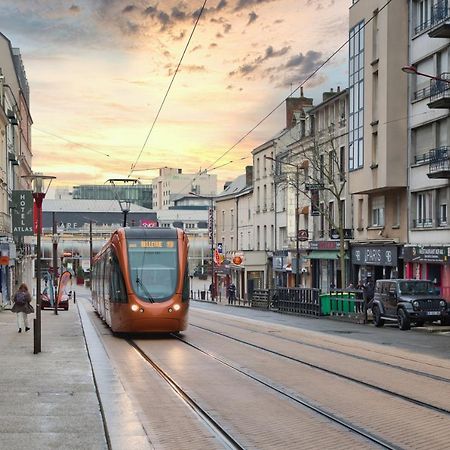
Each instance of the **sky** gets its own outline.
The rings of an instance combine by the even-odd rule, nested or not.
[[[69,187],[80,184],[102,184],[110,178],[139,178],[142,183],[150,183],[160,166],[182,168],[184,173],[195,173],[207,169],[218,176],[219,185],[244,173],[246,165],[252,165],[251,151],[268,140],[285,126],[285,108],[281,107],[236,146],[237,142],[297,88],[320,65],[348,38],[348,0],[208,0],[154,127],[152,127],[205,0],[1,0],[0,30],[21,52],[31,92],[33,170],[57,177],[52,186]],[[304,85],[304,94],[319,103],[322,91],[347,87],[347,51],[345,48]]]

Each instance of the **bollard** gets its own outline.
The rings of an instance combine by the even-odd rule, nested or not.
[[[76,302],[76,290],[75,292],[74,290],[73,295],[74,305]]]

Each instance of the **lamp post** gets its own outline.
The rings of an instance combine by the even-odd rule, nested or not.
[[[299,237],[299,191],[300,193],[299,184],[299,176],[300,166],[298,165],[282,161],[276,159],[265,155],[266,159],[274,161],[274,162],[294,167],[296,170],[295,175],[296,173],[296,179],[295,183],[296,191],[296,201],[295,220],[296,254],[296,272],[295,276],[296,286],[300,286],[300,260]]]
[[[214,265],[214,202],[215,196],[205,196],[197,194],[193,192],[189,192],[189,194],[195,196],[199,198],[210,199],[209,215],[208,213],[209,221],[208,219],[209,225],[210,236],[211,246],[211,261],[212,281],[211,298],[214,302],[216,295],[216,289]]]
[[[52,232],[53,254],[53,283],[54,289],[53,287],[54,305],[54,314],[58,316],[58,294],[57,290],[58,284],[58,266],[57,249],[60,236],[57,231],[57,227],[55,215],[55,211],[52,214]]]
[[[118,178],[114,179],[108,179],[107,182],[111,184],[115,188],[114,192],[117,199],[120,207],[123,214],[123,227],[127,227],[127,216],[130,211],[131,205],[130,192],[125,192],[125,199],[120,197],[118,191],[120,186],[122,189],[122,191],[126,191],[126,188],[129,188],[139,183],[139,179],[123,178]]]
[[[37,354],[41,352],[41,249],[42,203],[51,184],[52,180],[57,177],[51,176],[46,176],[40,173],[35,173],[30,175],[22,176],[22,178],[27,179],[31,182],[33,190],[33,196],[35,204],[37,217],[36,226],[37,245],[36,248],[36,317],[34,320],[33,334],[34,332],[34,354]],[[44,183],[48,183],[46,188],[44,189]]]

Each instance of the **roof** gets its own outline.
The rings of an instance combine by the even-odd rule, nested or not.
[[[220,198],[230,196],[235,196],[241,192],[247,187],[246,180],[246,175],[244,174],[239,176],[231,182],[229,186],[216,197]]]
[[[118,200],[98,200],[76,199],[44,199],[43,204],[43,212],[77,212],[75,213],[97,212],[102,213],[109,212],[113,213],[122,212]],[[135,204],[130,204],[130,213],[149,213],[154,211]]]

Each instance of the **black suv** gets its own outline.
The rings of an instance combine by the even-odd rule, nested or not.
[[[397,320],[400,330],[409,330],[413,322],[416,326],[420,326],[427,322],[440,321],[442,325],[450,325],[450,313],[449,306],[445,300],[435,293],[435,289],[431,281],[410,279],[393,279],[389,280],[377,280],[372,305],[373,321],[376,327],[384,326],[385,320],[393,321]]]

